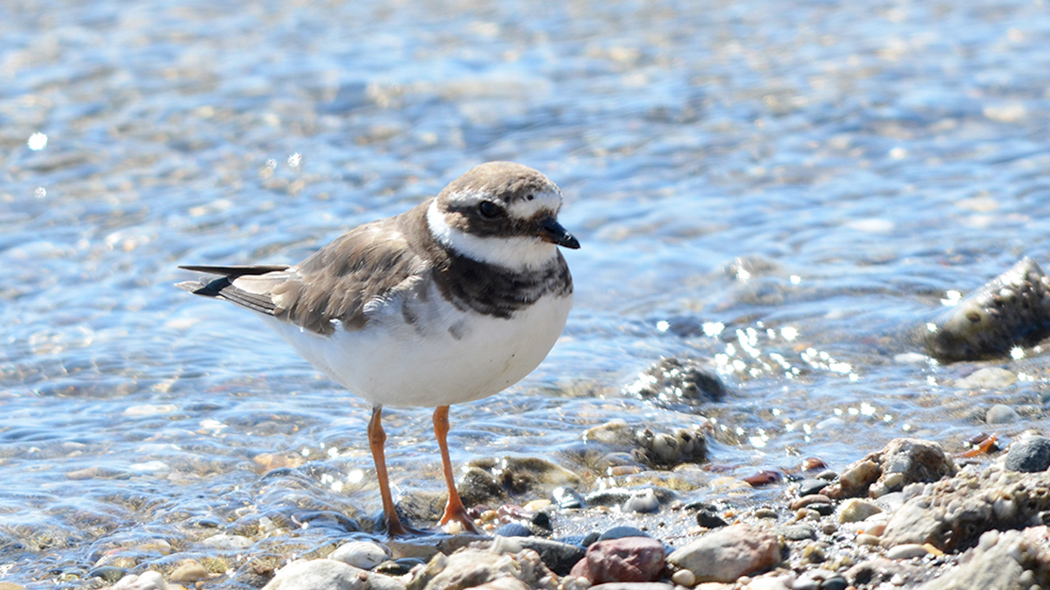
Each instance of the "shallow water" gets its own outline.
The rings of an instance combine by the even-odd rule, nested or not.
[[[252,2],[228,8],[205,2],[64,3],[45,0],[0,6],[0,339],[0,580],[78,586],[99,564],[141,569],[225,551],[199,542],[205,530],[268,535],[248,553],[305,553],[346,534],[331,513],[364,519],[379,509],[364,435],[368,407],[314,372],[250,314],[173,289],[179,263],[293,263],[353,225],[406,210],[479,161],[511,158],[545,171],[565,192],[562,220],[584,246],[568,253],[578,300],[561,341],[539,369],[508,393],[452,409],[454,461],[519,454],[561,461],[585,428],[620,418],[633,424],[688,425],[712,417],[712,470],[687,475],[703,496],[713,475],[745,476],[760,468],[790,469],[811,455],[838,469],[902,434],[930,438],[957,452],[962,440],[987,429],[1006,437],[1046,424],[1046,353],[1034,348],[1022,359],[937,366],[907,337],[940,308],[948,290],[973,290],[1026,255],[1048,263],[1050,222],[1050,17],[1043,2],[598,2],[473,4]],[[724,402],[690,408],[634,399],[624,391],[640,372],[666,354],[709,360],[733,391]],[[389,459],[399,491],[441,490],[428,410],[388,412]],[[983,366],[1002,366],[1021,378],[993,391],[958,388],[951,383]],[[1021,414],[1012,425],[987,426],[983,414],[997,402]],[[322,526],[299,526],[325,510]]]

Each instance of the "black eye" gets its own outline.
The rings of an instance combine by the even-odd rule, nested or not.
[[[490,201],[482,201],[478,206],[478,210],[481,216],[488,219],[493,219],[500,216],[502,213],[502,209],[494,203]]]

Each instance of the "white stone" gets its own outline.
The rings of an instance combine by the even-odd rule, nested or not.
[[[391,558],[390,550],[384,546],[369,542],[361,541],[354,541],[343,544],[330,554],[328,558],[333,560],[340,561],[352,566],[366,570],[370,570]]]

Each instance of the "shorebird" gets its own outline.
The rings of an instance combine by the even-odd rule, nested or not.
[[[176,285],[195,294],[229,301],[256,313],[316,369],[373,405],[367,434],[380,488],[387,533],[393,537],[410,533],[397,514],[387,475],[381,418],[384,405],[434,407],[433,424],[448,489],[448,501],[440,525],[456,520],[468,531],[477,531],[456,489],[447,443],[449,405],[490,397],[527,376],[547,355],[564,328],[573,300],[573,283],[567,264],[557,246],[579,249],[579,241],[556,221],[562,203],[560,188],[539,171],[512,162],[490,162],[468,170],[434,197],[403,213],[356,227],[296,265],[236,266],[184,265],[182,269],[219,276]]]

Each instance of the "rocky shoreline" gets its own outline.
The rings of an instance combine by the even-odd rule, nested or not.
[[[776,499],[748,509],[735,509],[728,502],[662,503],[655,487],[642,494],[628,494],[624,502],[652,495],[655,509],[610,508],[560,492],[522,506],[475,512],[486,535],[439,534],[395,541],[361,533],[359,539],[326,548],[300,560],[281,555],[256,564],[253,576],[238,575],[237,586],[284,590],[343,588],[387,590],[491,589],[604,590],[669,590],[673,588],[781,590],[831,590],[889,588],[1017,588],[1050,588],[1050,439],[1035,435],[1018,438],[1000,457],[987,454],[996,447],[987,443],[953,459],[936,442],[899,438],[837,473],[815,469],[788,480],[749,483],[778,490]],[[205,588],[229,584],[228,572],[215,572],[214,564],[192,559],[169,564],[168,568],[121,576],[113,587],[122,590]],[[95,587],[108,585],[97,577]]]

